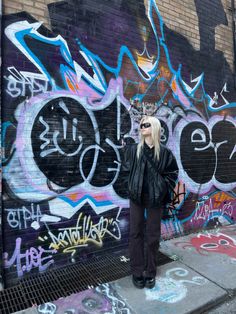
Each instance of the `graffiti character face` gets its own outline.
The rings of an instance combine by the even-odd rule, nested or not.
[[[105,312],[111,312],[112,308],[110,303],[108,299],[103,295],[97,292],[93,289],[89,290],[87,290],[77,294],[71,295],[71,296],[64,299],[60,299],[54,303],[56,306],[60,307],[60,312],[66,314],[64,313],[73,314],[73,313],[80,314],[85,314],[94,313],[101,314]]]

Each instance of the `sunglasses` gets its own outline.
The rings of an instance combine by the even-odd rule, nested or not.
[[[147,128],[151,127],[151,124],[147,122],[148,123],[144,123],[140,124],[140,129]]]

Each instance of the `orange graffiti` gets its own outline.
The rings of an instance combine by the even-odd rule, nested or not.
[[[222,192],[219,192],[213,195],[212,199],[216,202],[213,203],[219,204],[223,203],[223,202],[235,200],[234,199],[231,195],[227,194],[229,193],[224,192],[220,191]]]
[[[175,93],[177,90],[177,85],[175,80],[173,80],[171,84],[172,89]]]

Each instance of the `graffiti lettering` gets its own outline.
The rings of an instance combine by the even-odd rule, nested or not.
[[[8,67],[8,71],[12,74],[3,77],[7,80],[7,87],[6,92],[13,98],[15,98],[21,96],[25,96],[32,97],[36,95],[37,94],[46,92],[48,89],[48,80],[43,76],[45,75],[28,72],[19,71],[14,67]]]
[[[103,245],[103,238],[108,235],[117,240],[121,240],[121,234],[118,222],[118,220],[110,219],[102,217],[101,216],[97,224],[93,222],[90,215],[88,216],[82,214],[84,213],[80,213],[77,222],[76,226],[71,228],[60,228],[57,235],[51,231],[47,232],[52,242],[49,247],[58,250],[63,248],[63,252],[69,252],[73,255],[78,247],[87,246],[90,242],[100,247]]]
[[[208,125],[202,120],[187,123],[182,121],[177,125],[177,133],[179,132],[180,155],[178,159],[180,164],[180,168],[185,172],[180,171],[184,177],[187,186],[192,192],[197,192],[201,185],[201,192],[208,192],[212,185],[214,185],[220,189],[228,187],[228,189],[232,189],[236,183],[236,172],[231,170],[236,158],[235,144],[236,142],[236,131],[235,122],[230,120],[224,120],[217,118],[212,118]],[[189,177],[189,185],[186,179],[186,173]]]
[[[54,250],[46,250],[40,246],[36,247],[38,248],[31,247],[24,252],[26,253],[21,253],[21,247],[22,241],[21,237],[16,239],[16,244],[14,252],[9,260],[8,257],[9,253],[5,252],[3,255],[4,265],[5,268],[9,268],[14,265],[16,265],[18,277],[22,277],[25,272],[29,272],[34,268],[38,268],[39,272],[42,272],[46,270],[50,265],[54,263],[54,261],[52,258],[52,254],[54,254],[58,251]],[[46,256],[43,255],[46,254]]]
[[[7,221],[10,227],[15,229],[18,228],[19,230],[28,228],[30,224],[31,228],[37,229],[41,226],[39,224],[41,217],[42,219],[42,215],[39,204],[36,205],[32,203],[30,209],[28,209],[24,206],[21,207],[23,208],[16,208],[4,209],[7,213]]]
[[[215,207],[215,204],[214,206],[213,202],[211,198],[208,202],[206,201],[201,201],[196,203],[196,211],[194,215],[193,220],[201,220],[207,221],[213,218],[214,217],[222,216],[226,216],[231,217],[233,213],[234,207],[232,202],[225,203]]]

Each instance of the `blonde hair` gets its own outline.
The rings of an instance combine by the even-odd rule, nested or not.
[[[151,124],[151,136],[153,141],[154,149],[154,159],[155,157],[158,161],[159,160],[160,150],[161,129],[161,124],[159,120],[155,117],[150,116],[146,116],[141,119],[140,124],[145,123],[147,122]],[[141,132],[140,136],[141,136],[140,142],[137,147],[137,158],[139,158],[144,145],[145,139]]]

